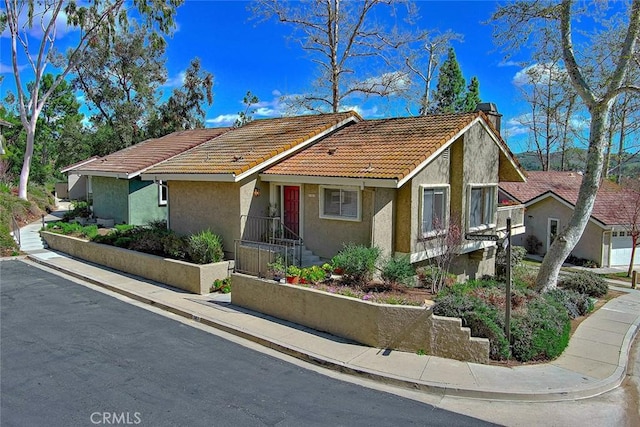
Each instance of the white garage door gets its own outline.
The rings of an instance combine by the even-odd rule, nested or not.
[[[614,232],[612,235],[612,240],[611,263],[612,266],[628,266],[631,258],[632,244],[632,238],[626,235],[626,232]],[[640,264],[640,248],[637,247],[635,257],[634,264]]]

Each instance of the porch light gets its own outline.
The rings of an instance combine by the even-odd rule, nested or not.
[[[259,197],[261,192],[260,188],[256,187],[255,187],[253,191],[253,196],[255,197]]]

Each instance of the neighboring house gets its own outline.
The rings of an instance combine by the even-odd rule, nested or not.
[[[98,156],[94,156],[90,158],[67,166],[59,171],[67,176],[67,183],[56,183],[56,196],[60,199],[66,199],[76,201],[83,201],[87,199],[87,185],[88,177],[75,172],[73,170],[92,162],[100,157]]]
[[[527,234],[519,236],[514,242],[540,254],[545,254],[554,238],[568,223],[569,219],[573,213],[582,179],[582,174],[577,172],[539,171],[528,171],[526,183],[505,182],[500,184],[501,198],[513,200],[526,205],[525,225]],[[611,181],[603,180],[598,190],[592,214],[581,238],[572,252],[572,256],[593,261],[603,267],[620,265],[629,266],[631,254],[631,241],[629,224],[624,224],[624,219],[620,213],[625,198],[621,187]],[[640,255],[636,254],[635,264],[640,263]]]
[[[499,134],[499,116],[495,110],[489,116],[483,112],[363,121],[355,112],[254,121],[147,171],[142,178],[169,181],[169,217],[171,228],[183,234],[207,228],[223,236],[226,252],[231,253],[237,244],[250,243],[258,233],[252,229],[259,216],[280,224],[279,237],[283,240],[303,239],[305,247],[322,258],[331,258],[348,242],[379,246],[385,254],[407,254],[415,264],[424,261],[431,255],[423,243],[439,235],[439,226],[447,227],[451,218],[457,218],[464,233],[495,234],[504,226],[498,219],[514,212],[520,215],[513,233],[522,232],[522,206],[509,207],[500,214],[498,208],[498,182],[506,180],[525,181],[523,173]],[[456,267],[459,275],[475,277],[494,272],[495,241],[465,240]]]
[[[149,139],[114,153],[85,163],[68,170],[69,175],[79,175],[87,178],[86,189],[87,199],[91,203],[94,217],[107,220],[114,220],[115,224],[122,223],[140,225],[156,220],[167,220],[167,193],[165,183],[143,180],[140,175],[151,167],[197,146],[227,132],[229,128],[212,128],[180,131],[155,139]]]

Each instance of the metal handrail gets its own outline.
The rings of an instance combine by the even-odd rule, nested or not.
[[[285,225],[279,217],[262,217],[258,216],[242,215],[241,218],[243,232],[241,240],[270,243],[287,242],[295,242],[301,246],[304,240],[295,232]]]
[[[269,270],[269,264],[274,262],[279,256],[285,268],[290,265],[295,264],[300,265],[299,259],[296,255],[296,249],[297,245],[291,243],[287,244],[277,244],[244,240],[235,240],[234,244],[235,248],[234,267],[234,271],[246,274],[254,275],[260,277],[266,277]]]
[[[16,241],[18,248],[20,248],[21,244],[20,228],[18,223],[15,217],[13,216],[12,215],[11,220],[12,234],[15,241]]]

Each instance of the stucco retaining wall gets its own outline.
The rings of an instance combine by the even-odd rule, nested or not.
[[[82,259],[182,289],[197,294],[205,294],[209,293],[214,280],[228,278],[229,270],[229,261],[200,265],[161,257],[88,241],[69,236],[42,231],[42,236],[50,248],[63,252]]]
[[[436,316],[429,310],[423,307],[378,304],[323,292],[307,288],[278,283],[241,274],[233,273],[232,278],[232,288],[231,299],[233,304],[345,338],[373,347],[412,352],[422,351],[431,355],[478,363],[487,363],[489,359],[489,341],[484,338],[471,337],[469,328],[463,328],[460,319]]]

